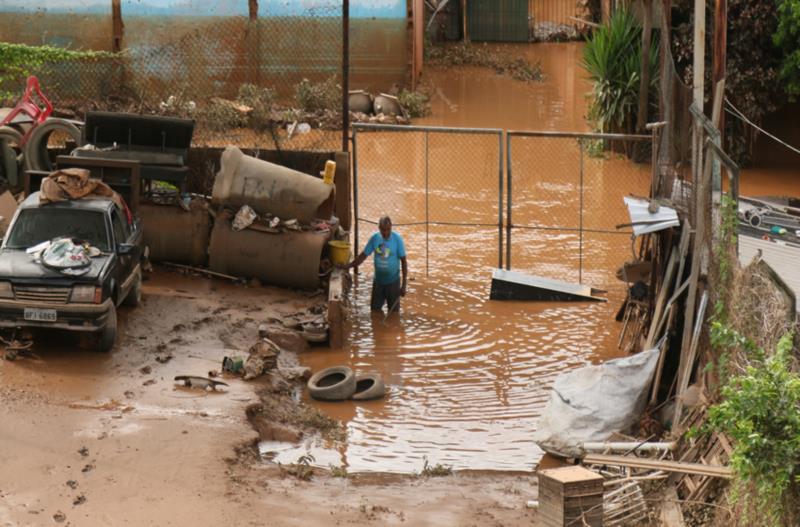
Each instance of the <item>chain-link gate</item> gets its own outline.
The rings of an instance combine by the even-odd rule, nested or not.
[[[616,228],[630,222],[622,197],[629,195],[648,196],[651,180],[649,163],[637,164],[629,158],[634,152],[643,150],[651,136],[611,134],[510,131],[507,135],[506,153],[507,157],[506,268],[515,267],[533,274],[562,281],[597,284],[609,284],[609,276],[631,253],[630,228]]]
[[[355,244],[358,252],[368,237],[361,234],[367,225],[373,230],[380,216],[386,214],[391,217],[395,230],[405,237],[410,265],[419,270],[423,254],[426,274],[465,275],[487,267],[502,266],[503,250],[503,151],[502,130],[358,124],[353,126]]]

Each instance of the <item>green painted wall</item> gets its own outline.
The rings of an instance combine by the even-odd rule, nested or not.
[[[468,0],[467,5],[468,23],[468,34],[471,41],[521,42],[528,42],[529,38],[528,11],[528,0]]]

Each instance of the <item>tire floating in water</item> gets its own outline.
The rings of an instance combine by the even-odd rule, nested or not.
[[[311,377],[307,384],[309,394],[313,399],[327,401],[340,401],[349,399],[354,393],[356,389],[356,380],[355,375],[351,369],[345,366],[335,366],[324,369],[318,372]]]
[[[380,374],[376,373],[369,373],[365,374],[360,374],[356,376],[356,388],[354,393],[351,397],[352,400],[369,400],[378,399],[384,397],[386,391],[384,383]]]

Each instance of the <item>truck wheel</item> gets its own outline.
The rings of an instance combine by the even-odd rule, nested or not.
[[[116,308],[112,303],[106,322],[106,324],[99,333],[98,338],[98,348],[100,352],[107,353],[113,349],[115,342],[117,331],[117,321]]]
[[[131,307],[136,307],[140,304],[142,295],[141,291],[142,283],[142,275],[141,271],[137,271],[137,274],[134,280],[134,282],[128,294],[124,300],[123,305]]]

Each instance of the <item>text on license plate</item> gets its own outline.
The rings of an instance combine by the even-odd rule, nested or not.
[[[36,321],[55,322],[57,318],[57,314],[56,310],[52,309],[28,308],[24,308],[24,320]]]

